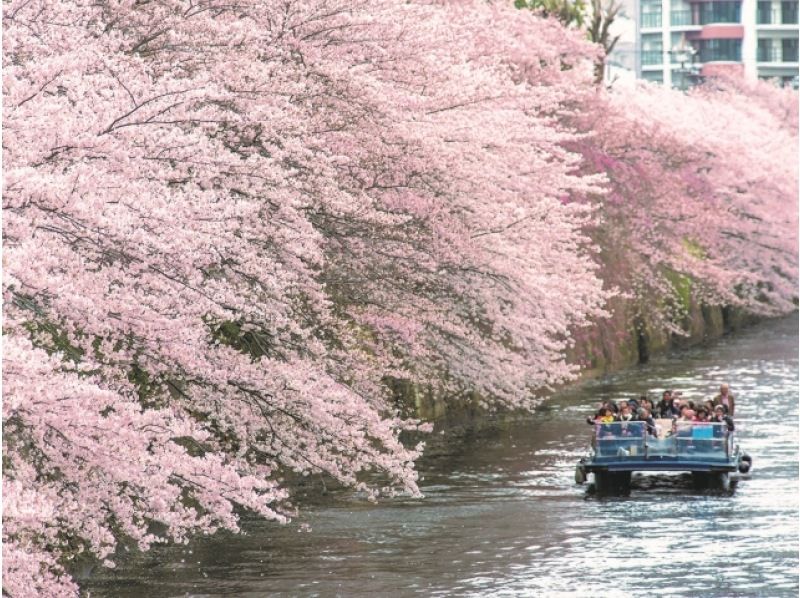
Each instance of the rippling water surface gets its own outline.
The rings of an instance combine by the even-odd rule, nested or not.
[[[96,570],[81,583],[92,596],[337,596],[631,596],[648,595],[713,597],[798,596],[798,319],[770,322],[705,347],[682,352],[614,377],[599,380],[551,399],[531,420],[460,439],[419,463],[424,500],[394,500],[371,505],[350,494],[338,494],[310,507],[299,521],[284,527],[253,520],[245,524],[246,535],[198,539],[188,546],[160,548],[124,561],[115,571]],[[676,387],[689,398],[711,398],[721,382],[729,382],[736,397],[740,444],[754,457],[753,471],[728,496],[693,491],[688,475],[635,475],[630,497],[598,499],[573,482],[575,462],[585,454],[591,429],[583,422],[595,401]],[[311,524],[311,532],[300,532],[299,523]]]

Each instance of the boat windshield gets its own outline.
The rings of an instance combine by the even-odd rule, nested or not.
[[[597,457],[612,457],[616,459],[643,459],[669,457],[682,459],[725,460],[729,459],[732,443],[732,436],[725,423],[682,421],[669,421],[669,426],[657,425],[656,434],[648,434],[646,423],[638,421],[596,424],[593,445]]]

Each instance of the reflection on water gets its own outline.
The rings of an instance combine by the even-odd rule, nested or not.
[[[794,317],[763,325],[707,347],[684,352],[565,393],[551,400],[532,420],[464,439],[447,453],[427,457],[419,464],[425,500],[392,500],[373,505],[345,492],[307,510],[299,521],[283,527],[259,521],[245,523],[246,535],[198,539],[187,547],[167,547],[132,557],[113,571],[97,570],[81,584],[93,597],[240,596],[422,595],[429,596],[633,596],[653,592],[668,596],[798,596],[798,320]],[[634,475],[630,498],[597,498],[573,482],[575,462],[585,454],[591,430],[584,420],[595,401],[676,387],[688,398],[709,398],[722,382],[729,382],[737,398],[737,428],[741,445],[754,457],[753,471],[730,495],[697,492],[686,474]],[[299,531],[301,522],[313,526],[310,534]]]

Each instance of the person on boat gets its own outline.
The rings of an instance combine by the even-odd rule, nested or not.
[[[706,399],[703,404],[703,408],[705,409],[708,414],[709,418],[713,416],[714,412],[714,407],[715,407],[713,399]]]
[[[691,422],[695,421],[696,417],[696,412],[687,404],[683,404],[680,410],[680,416],[678,417],[678,421],[687,422]]]
[[[731,417],[735,417],[735,402],[733,394],[730,393],[728,384],[722,384],[720,387],[720,391],[714,400],[714,405],[724,405],[727,409],[727,414]]]
[[[726,407],[723,405],[717,405],[714,409],[714,414],[710,421],[717,423],[725,423],[729,432],[733,432],[735,429],[733,418],[729,415],[727,413]]]
[[[598,410],[593,418],[587,418],[587,423],[593,425],[598,424],[613,423],[615,419],[613,412],[609,407],[603,406]]]
[[[709,412],[704,408],[699,408],[696,412],[695,421],[700,422],[709,422]]]
[[[598,422],[599,418],[605,415],[605,410],[611,411],[612,421],[615,414],[615,410],[616,406],[613,401],[603,401],[596,404],[596,409],[594,413],[586,418],[587,424],[593,425]]]
[[[639,408],[647,408],[652,416],[656,411],[652,400],[647,397],[646,395],[642,395],[639,400]]]
[[[688,404],[683,404],[680,409],[680,415],[674,420],[673,425],[674,433],[677,438],[692,438],[692,431],[695,420],[695,412],[690,408]],[[688,445],[682,445],[684,449],[688,447]]]
[[[669,406],[665,409],[661,411],[660,416],[663,418],[669,418],[674,419],[680,417],[682,405],[681,398],[673,397]]]
[[[635,418],[631,409],[627,402],[620,406],[620,411],[615,418],[615,421],[627,422],[628,421],[634,421]]]
[[[658,403],[656,407],[656,411],[661,418],[672,417],[667,413],[671,410],[672,402],[672,392],[669,390],[665,390],[662,395],[662,399]]]
[[[642,406],[644,407],[640,407],[637,413],[637,421],[645,422],[645,427],[649,435],[653,436],[657,436],[657,427],[650,408],[646,406]]]
[[[604,409],[611,409],[612,415],[616,415],[618,413],[619,409],[616,402],[612,400],[604,400],[604,401],[597,403],[597,408],[592,418],[599,416]]]

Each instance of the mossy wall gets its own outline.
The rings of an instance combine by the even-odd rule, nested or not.
[[[671,334],[652,321],[642,320],[636,316],[633,306],[623,298],[611,303],[612,317],[598,322],[588,330],[577,335],[575,345],[568,353],[568,360],[582,366],[581,378],[596,377],[640,363],[646,363],[651,358],[677,348],[684,348],[707,342],[752,322],[756,319],[732,308],[702,305],[688,295],[685,307],[687,315],[681,325],[686,335]]]

